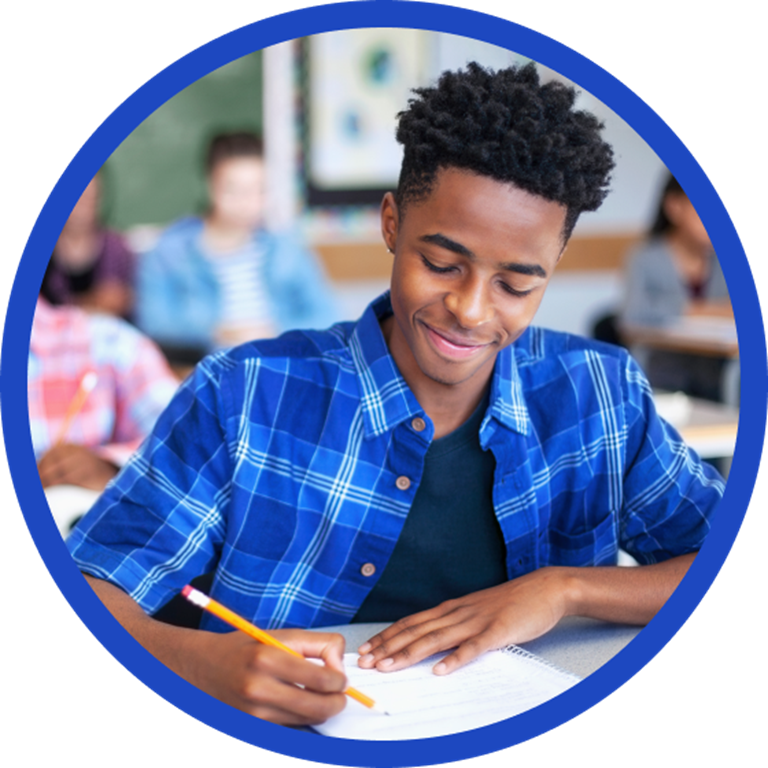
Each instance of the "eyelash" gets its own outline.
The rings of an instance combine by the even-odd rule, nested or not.
[[[454,266],[444,267],[439,267],[432,263],[421,254],[420,254],[424,264],[431,271],[438,274],[448,274],[456,268]],[[519,298],[529,295],[533,289],[525,291],[518,291],[502,281],[501,284],[503,290],[511,295]]]
[[[425,265],[429,270],[439,274],[445,274],[451,272],[454,268],[453,266],[445,267],[439,267],[428,261],[422,254],[421,257]]]

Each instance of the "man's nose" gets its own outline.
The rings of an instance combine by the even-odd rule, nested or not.
[[[481,280],[473,279],[467,279],[447,294],[444,300],[445,307],[453,314],[460,326],[469,329],[476,328],[490,321],[495,312],[488,288]]]

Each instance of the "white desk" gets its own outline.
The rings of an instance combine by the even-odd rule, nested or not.
[[[732,457],[738,432],[739,410],[732,406],[687,396],[682,393],[667,393],[655,392],[654,397],[659,414],[675,427],[689,446],[705,459]]]
[[[58,528],[63,537],[67,536],[72,526],[80,517],[86,513],[99,497],[101,492],[70,485],[59,485],[45,489],[46,499]]]

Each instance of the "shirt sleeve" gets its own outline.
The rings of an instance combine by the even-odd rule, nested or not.
[[[319,258],[296,237],[282,233],[277,235],[269,234],[268,241],[267,285],[273,296],[273,304],[281,331],[297,329],[323,329],[345,318],[340,314],[339,303]]]
[[[620,546],[642,564],[661,562],[675,556],[698,551],[710,529],[711,521],[724,494],[725,483],[714,467],[703,462],[672,427],[657,414],[648,382],[635,361],[629,357],[625,371],[626,398],[625,403],[627,438],[624,483],[624,501],[620,522]]]
[[[226,512],[229,502],[232,476],[221,370],[215,359],[206,359],[180,388],[149,437],[67,539],[67,545],[78,567],[84,572],[120,587],[148,613],[154,613],[194,577],[212,571],[218,559],[224,538]]]
[[[220,298],[215,276],[197,247],[197,235],[202,225],[194,220],[184,220],[173,225],[161,235],[154,248],[141,255],[137,261],[135,314],[137,325],[154,340],[162,344],[211,348],[213,344],[213,333],[220,318]]]

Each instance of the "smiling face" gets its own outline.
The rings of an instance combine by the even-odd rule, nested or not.
[[[563,249],[562,236],[566,207],[521,190],[510,184],[454,168],[440,171],[428,199],[410,203],[404,216],[400,217],[391,193],[382,202],[382,229],[387,246],[395,253],[391,287],[394,320],[384,325],[385,338],[402,374],[424,407],[424,399],[446,390],[463,391],[469,399],[477,399],[490,378],[497,353],[517,339],[532,321]]]

